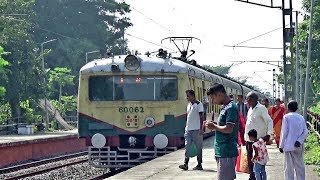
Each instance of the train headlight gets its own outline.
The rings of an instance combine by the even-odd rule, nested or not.
[[[136,138],[132,136],[130,136],[128,140],[129,145],[133,147],[135,146],[137,142],[137,138]]]
[[[154,118],[150,117],[147,117],[145,120],[145,126],[148,127],[153,127],[155,123],[155,122]]]
[[[92,145],[97,148],[101,148],[105,146],[106,142],[106,140],[105,136],[99,133],[97,133],[92,137],[91,141]]]
[[[140,60],[137,56],[133,55],[128,55],[125,59],[125,61],[124,59],[126,69],[130,70],[128,71],[133,71],[137,70],[140,66]]]
[[[114,72],[120,72],[120,70],[119,65],[115,64],[112,64],[111,67],[111,71]]]
[[[166,135],[162,134],[158,134],[154,137],[153,142],[156,148],[161,149],[162,149],[166,147],[167,147],[168,143],[168,139]]]

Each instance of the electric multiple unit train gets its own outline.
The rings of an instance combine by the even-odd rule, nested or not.
[[[197,99],[202,101],[206,90],[214,83],[220,83],[224,85],[228,94],[237,95],[244,95],[253,90],[246,86],[235,81],[212,72],[209,72],[197,65],[195,61],[189,61],[186,52],[182,50],[181,57],[175,58],[171,57],[167,52],[161,49],[156,55],[135,55],[131,54],[116,56],[112,56],[92,61],[82,67],[80,71],[78,95],[78,125],[79,137],[87,139],[89,155],[89,163],[95,167],[114,168],[124,168],[131,167],[172,151],[184,145],[184,130],[186,122],[186,108],[187,102],[185,94],[185,90],[190,89],[194,89]],[[206,115],[208,120],[219,115],[220,107],[209,102]],[[260,98],[265,98],[265,95],[256,91]],[[204,132],[207,134],[212,134],[212,132]],[[176,41],[178,38],[171,38]],[[193,38],[184,38],[188,40]]]

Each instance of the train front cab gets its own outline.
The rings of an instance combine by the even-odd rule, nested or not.
[[[183,74],[157,74],[151,73],[123,75],[114,75],[106,73],[101,73],[98,75],[87,74],[82,74],[80,78],[78,109],[79,115],[79,136],[84,137],[88,139],[89,153],[89,160],[90,164],[96,167],[112,168],[127,167],[131,167],[163,154],[173,151],[184,144],[183,136],[186,119],[185,109],[186,107],[185,91],[188,87],[187,80]],[[134,84],[138,83],[139,86],[163,86],[163,92],[160,87],[159,93],[153,87],[151,100],[147,101],[142,101],[137,99],[133,100],[127,98],[138,96],[125,96],[132,91],[135,85],[121,86],[115,88],[107,89],[110,87],[115,87],[115,84],[129,82],[130,77]],[[119,96],[113,91],[122,87],[125,102],[123,99],[118,100]],[[156,99],[157,96],[161,94],[172,100],[164,100]],[[144,98],[148,95],[140,89],[138,89]],[[152,83],[142,84],[149,79]],[[111,85],[101,87],[101,84],[109,84]],[[105,94],[112,94],[111,98]]]

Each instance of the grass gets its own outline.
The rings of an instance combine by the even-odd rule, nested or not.
[[[318,174],[319,177],[320,175],[320,150],[319,137],[314,133],[316,132],[311,132],[308,136],[306,140],[305,146],[306,150],[305,159],[305,163],[309,165],[315,165],[317,166],[315,170]]]

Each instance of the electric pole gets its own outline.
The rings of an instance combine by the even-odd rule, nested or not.
[[[296,31],[296,51],[295,66],[296,64],[295,73],[296,80],[295,83],[295,98],[299,105],[300,101],[299,100],[299,95],[301,92],[299,90],[299,84],[300,80],[299,73],[300,69],[299,56],[299,49],[298,47],[299,43],[298,39],[299,35],[298,26],[298,17],[299,13],[298,11],[295,11],[296,13],[295,29]]]
[[[292,22],[292,0],[282,0],[282,5],[281,7],[273,5],[273,0],[270,1],[270,5],[263,4],[254,2],[249,0],[234,0],[246,3],[260,6],[264,7],[273,8],[278,8],[282,10],[282,14],[283,34],[283,63],[284,91],[284,102],[286,107],[288,100],[287,73],[287,69],[286,58],[287,60],[286,53],[286,43],[288,43],[292,42],[293,33]],[[287,29],[286,26],[286,16],[289,16],[290,18],[290,28]],[[286,8],[286,4],[285,1],[289,1],[289,8]]]

